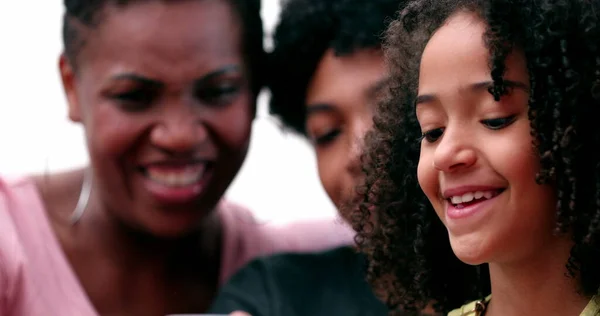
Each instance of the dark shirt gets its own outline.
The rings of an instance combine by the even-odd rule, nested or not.
[[[280,254],[255,260],[235,274],[221,290],[209,313],[230,313],[237,310],[245,311],[255,316],[333,316],[337,315],[350,316],[386,316],[388,311],[385,305],[375,297],[365,279],[365,258],[349,247],[343,247],[321,253],[301,254]]]

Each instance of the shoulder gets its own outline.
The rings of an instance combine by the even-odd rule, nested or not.
[[[1,239],[6,241],[7,237],[11,235],[6,232],[10,232],[14,237],[26,235],[37,227],[37,223],[41,222],[40,214],[44,214],[45,210],[42,200],[35,182],[32,178],[16,178],[8,179],[0,177],[0,225],[2,225],[2,232]]]
[[[281,253],[252,260],[247,266],[243,268],[232,278],[231,283],[236,283],[236,281],[245,279],[250,275],[254,276],[267,283],[267,287],[276,287],[278,294],[295,289],[325,288],[333,284],[337,287],[340,278],[347,279],[352,274],[358,265],[360,256],[349,247],[341,247],[326,251],[311,253]]]
[[[238,271],[222,289],[215,302],[215,307],[212,312],[227,313],[236,310],[244,310],[255,315],[385,315],[387,311],[384,304],[377,299],[366,282],[363,268],[364,258],[349,247],[340,247],[326,251],[311,253],[282,253],[252,260],[248,265]]]
[[[16,249],[20,228],[24,226],[23,222],[35,220],[35,216],[29,216],[31,208],[40,208],[40,198],[33,180],[28,178],[15,178],[9,179],[0,177],[0,230],[3,234],[0,234],[0,254],[5,254],[7,250],[12,250]]]
[[[276,292],[281,296],[280,301],[284,301],[291,305],[309,300],[313,300],[317,297],[323,299],[330,297],[334,306],[334,302],[346,300],[350,298],[369,297],[371,293],[370,288],[365,280],[365,258],[350,247],[344,246],[325,251],[310,253],[283,253],[259,259],[253,262],[256,269],[261,269],[263,277]]]
[[[283,224],[258,221],[250,210],[239,205],[224,201],[219,204],[218,210],[223,228],[223,257],[221,277],[222,282],[228,279],[234,272],[254,258],[285,252],[308,252],[321,251],[333,248],[352,244],[354,235],[349,226],[334,218],[310,220]]]
[[[15,205],[26,204],[32,200],[32,198],[40,198],[33,178],[20,177],[18,178],[6,178],[0,177],[0,201],[6,207]]]
[[[27,178],[7,179],[0,177],[0,231],[2,232],[0,240],[5,243],[16,238],[18,231],[18,227],[23,226],[22,221],[35,220],[35,216],[29,216],[31,208],[40,208],[40,198],[33,180]]]
[[[234,284],[241,280],[245,280],[249,276],[257,276],[262,280],[267,280],[272,279],[271,285],[275,283],[280,283],[290,282],[294,284],[316,282],[323,285],[323,282],[329,282],[335,275],[340,274],[347,276],[350,269],[356,266],[361,258],[356,252],[349,247],[341,247],[326,251],[310,253],[280,253],[268,256],[256,258],[243,268],[238,271],[231,279],[229,283]],[[323,275],[327,276],[326,280],[322,279]]]
[[[349,278],[347,266],[352,266],[351,260],[356,260],[357,256],[352,249],[345,247],[324,252],[312,253],[282,253],[254,259],[234,274],[222,288],[219,295],[215,301],[212,312],[228,313],[238,309],[250,312],[254,315],[278,315],[272,311],[280,310],[282,304],[290,304],[290,299],[304,301],[302,297],[306,295],[315,296],[317,288],[331,290],[331,285],[344,286],[337,281]]]
[[[448,313],[448,316],[479,316],[481,313],[485,308],[484,306],[482,309],[482,301],[480,300],[476,300],[464,305],[457,309],[453,310],[452,311]],[[490,295],[486,297],[484,301],[486,305],[490,301],[491,297],[491,295]]]
[[[599,294],[593,296],[590,300],[588,304],[583,311],[580,316],[593,316],[600,315],[600,298]]]
[[[0,233],[0,274],[0,314],[7,310],[14,298],[19,292],[19,287],[21,283],[21,276],[25,260],[25,256],[19,234],[15,214],[27,209],[32,194],[30,184],[27,179],[6,179],[0,178]]]
[[[276,277],[291,276],[295,275],[307,277],[306,272],[310,271],[312,277],[319,280],[319,282],[326,281],[319,278],[319,274],[332,275],[338,274],[333,272],[344,272],[344,275],[348,275],[349,269],[348,268],[357,266],[360,261],[363,258],[350,247],[338,247],[327,251],[299,253],[282,253],[254,260],[255,264],[260,265],[267,271]]]

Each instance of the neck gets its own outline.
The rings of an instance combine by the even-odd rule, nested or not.
[[[79,223],[72,227],[73,233],[81,243],[82,249],[94,249],[95,252],[102,253],[107,259],[111,259],[117,266],[136,267],[143,270],[149,269],[156,273],[162,270],[167,273],[170,265],[175,265],[177,270],[180,271],[187,266],[198,268],[218,265],[220,257],[220,222],[217,212],[213,212],[193,231],[180,237],[170,238],[161,238],[144,231],[133,228],[116,218],[98,202],[93,195],[89,207]]]
[[[179,238],[163,239],[131,228],[115,217],[93,192],[84,214],[75,225],[71,225],[69,219],[75,207],[84,176],[82,170],[35,179],[37,183],[56,234],[75,274],[90,300],[100,313],[113,314],[117,311],[129,315],[163,315],[174,310],[203,311],[209,306],[217,287],[220,263],[221,226],[217,212],[212,212],[195,231]]]
[[[547,247],[533,258],[529,257],[518,262],[502,263],[489,263],[492,293],[493,293],[486,316],[506,315],[510,316],[515,315],[579,315],[591,298],[582,296],[578,292],[578,279],[567,275],[566,265],[572,244],[567,238],[555,237],[553,247]]]

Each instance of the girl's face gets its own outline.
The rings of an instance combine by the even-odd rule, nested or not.
[[[306,127],[307,133],[315,147],[319,174],[323,187],[331,199],[338,208],[351,199],[354,193],[354,188],[361,176],[359,157],[361,150],[361,141],[367,131],[372,125],[372,112],[373,106],[383,85],[385,74],[384,58],[380,49],[363,49],[346,56],[336,56],[331,48],[323,56],[308,87],[306,99],[306,108],[307,116]]]
[[[529,80],[524,54],[515,50],[506,61],[505,81],[510,88],[498,103],[488,91],[491,84],[488,49],[484,45],[483,36],[486,26],[476,14],[461,12],[451,17],[434,35],[426,46],[421,62],[416,113],[423,135],[418,172],[419,183],[439,217],[447,228],[452,248],[459,259],[470,264],[489,262],[515,262],[552,246],[556,199],[551,186],[538,185],[534,179],[539,168],[539,159],[533,147],[528,114]]]
[[[113,216],[133,227],[160,236],[178,236],[196,228],[201,220],[211,212],[238,171],[247,153],[254,108],[254,96],[250,90],[242,49],[240,24],[234,11],[227,1],[190,1],[174,2],[148,1],[122,7],[109,5],[103,13],[101,23],[94,29],[82,32],[87,41],[79,55],[76,73],[65,59],[61,59],[61,71],[68,100],[70,118],[84,125],[90,158],[94,171],[94,192]]]

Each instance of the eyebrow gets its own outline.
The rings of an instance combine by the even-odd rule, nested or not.
[[[494,85],[494,81],[482,81],[469,85],[467,89],[473,92],[478,92],[485,91]],[[503,83],[506,87],[520,89],[526,92],[529,92],[529,86],[522,82],[504,79]],[[438,96],[434,94],[423,94],[416,97],[415,105],[423,104],[424,103],[429,103],[438,100]]]
[[[335,108],[333,105],[325,103],[316,103],[314,104],[310,104],[306,106],[306,115],[309,116],[316,113],[330,112],[334,112]],[[388,77],[379,80],[372,84],[367,88],[366,95],[370,98],[374,98],[382,89],[386,87],[386,85],[389,81]]]
[[[158,80],[149,78],[133,73],[124,73],[113,76],[111,79],[117,81],[135,81],[146,85],[150,85],[158,87],[164,86],[164,83]],[[238,65],[227,65],[209,73],[195,80],[196,85],[223,75],[240,71],[241,67]]]
[[[318,113],[327,113],[334,112],[335,110],[334,106],[330,104],[324,103],[317,103],[313,104],[307,105],[306,110],[306,115],[307,117]]]
[[[133,73],[123,73],[112,77],[111,79],[115,81],[134,81],[139,82],[146,85],[160,86],[164,85],[160,81],[141,76]]]
[[[202,83],[206,81],[209,81],[217,77],[231,73],[241,72],[241,68],[239,65],[231,64],[233,65],[228,65],[220,68],[209,73],[195,80],[196,84],[198,84]]]

